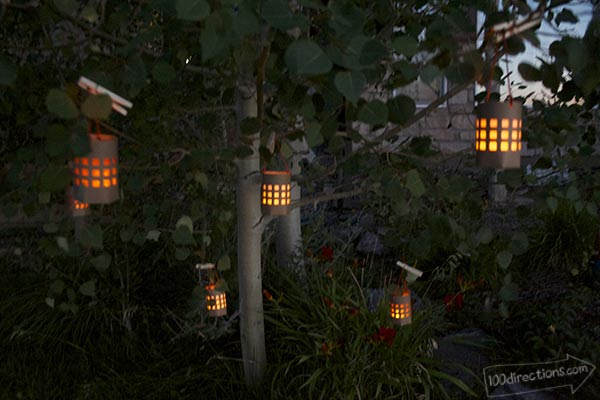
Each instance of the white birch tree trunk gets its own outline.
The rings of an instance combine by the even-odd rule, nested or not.
[[[262,287],[261,254],[261,240],[263,228],[260,200],[260,188],[261,180],[259,156],[260,133],[249,135],[244,135],[244,142],[249,143],[253,151],[253,155],[237,160],[238,172],[238,178],[236,192],[237,214],[237,255],[240,304],[240,330],[242,354],[246,383],[250,385],[259,384],[263,377],[266,360]],[[237,125],[238,135],[242,135],[240,128],[240,123],[244,118],[257,116],[257,102],[254,83],[250,80],[239,80],[237,90]]]
[[[299,207],[294,207],[287,216],[279,217],[277,224],[276,247],[277,262],[278,266],[283,268],[292,267],[296,265],[302,265],[302,258],[300,253],[302,246],[301,211]],[[309,150],[308,146],[305,140],[296,141],[289,143],[295,153],[290,161],[290,170],[293,176],[298,176],[301,172],[300,162],[304,153]],[[292,188],[291,192],[292,204],[301,199],[301,188],[296,181],[292,181]]]

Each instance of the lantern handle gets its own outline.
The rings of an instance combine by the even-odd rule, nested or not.
[[[512,107],[513,103],[513,99],[511,87],[511,72],[509,72],[508,52],[507,48],[506,31],[503,31],[503,40],[505,60],[507,75],[506,77],[508,81],[508,97],[510,106]]]
[[[285,172],[290,173],[290,168],[288,163],[286,159],[283,155],[281,148],[281,143],[276,137],[275,139],[275,143],[274,143],[276,150],[277,151],[272,154],[278,153],[280,158],[283,162],[285,168]],[[263,173],[268,170],[267,169],[265,164],[261,170]]]

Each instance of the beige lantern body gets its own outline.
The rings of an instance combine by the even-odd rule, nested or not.
[[[263,170],[262,173],[261,200],[261,209],[263,215],[272,216],[284,216],[288,214],[291,201],[291,173],[288,171],[277,171]]]
[[[215,290],[215,284],[210,284],[206,286],[207,293],[206,298],[206,306],[210,317],[218,317],[227,315],[227,309],[226,296],[225,292]]]
[[[490,102],[479,105],[476,111],[476,149],[477,165],[481,167],[500,169],[511,169],[520,168],[520,161],[522,141],[522,106],[520,102],[515,101],[511,102]]]
[[[412,308],[411,295],[409,290],[407,289],[400,295],[393,295],[390,304],[390,315],[392,318],[394,323],[403,326],[410,324],[412,321]]]
[[[67,204],[68,209],[73,217],[82,217],[88,215],[90,210],[89,208],[89,204],[78,200],[73,197],[73,188],[69,187],[67,190],[67,194],[66,198]]]
[[[77,200],[92,204],[109,204],[119,199],[118,168],[118,137],[110,135],[93,133],[89,135],[90,145],[91,152],[87,156],[75,158],[73,162],[73,174],[74,196]]]

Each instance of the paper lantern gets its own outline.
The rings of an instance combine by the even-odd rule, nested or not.
[[[280,216],[284,216],[288,214],[291,200],[291,173],[287,171],[262,170],[261,203],[262,215]]]
[[[210,284],[206,286],[207,295],[206,296],[206,306],[210,317],[217,317],[226,315],[227,313],[226,295],[225,292],[215,290],[215,284]]]
[[[476,111],[476,154],[478,166],[497,169],[507,169],[520,168],[520,160],[522,141],[522,106],[520,102],[492,102],[479,105]]]
[[[73,162],[73,174],[74,196],[77,200],[92,204],[109,204],[119,199],[118,164],[118,137],[99,133],[93,133],[89,135],[91,152],[87,156],[75,158]]]
[[[412,321],[412,310],[411,295],[409,290],[405,289],[401,295],[393,295],[390,304],[390,315],[392,318],[394,323],[402,326],[410,324]]]
[[[69,187],[67,191],[67,197],[66,195],[67,205],[68,209],[73,217],[82,217],[88,215],[90,210],[89,208],[89,204],[78,200],[73,197],[73,188]]]

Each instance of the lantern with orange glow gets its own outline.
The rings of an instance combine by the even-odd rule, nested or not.
[[[409,289],[405,288],[401,295],[393,295],[390,304],[390,315],[394,323],[403,326],[410,324],[412,321],[412,309],[411,294]]]
[[[498,169],[509,169],[520,168],[520,160],[522,141],[522,103],[512,100],[508,102],[487,102],[478,106],[476,112],[476,144],[477,166]]]
[[[97,124],[96,127],[96,132],[90,132],[89,136],[91,153],[83,157],[78,157],[73,160],[73,173],[74,197],[78,200],[86,203],[95,204],[109,204],[119,199],[118,162],[118,137],[101,133]]]
[[[284,216],[288,214],[291,201],[291,174],[289,171],[263,170],[262,173],[261,198],[261,209],[263,215],[274,216]]]
[[[206,306],[210,317],[218,317],[227,315],[227,309],[226,296],[225,292],[215,290],[215,284],[208,284],[205,288],[207,293],[206,296]]]
[[[67,206],[70,212],[73,217],[80,217],[88,215],[90,210],[89,208],[89,204],[78,200],[73,197],[73,187],[68,187],[66,199],[67,201]]]

